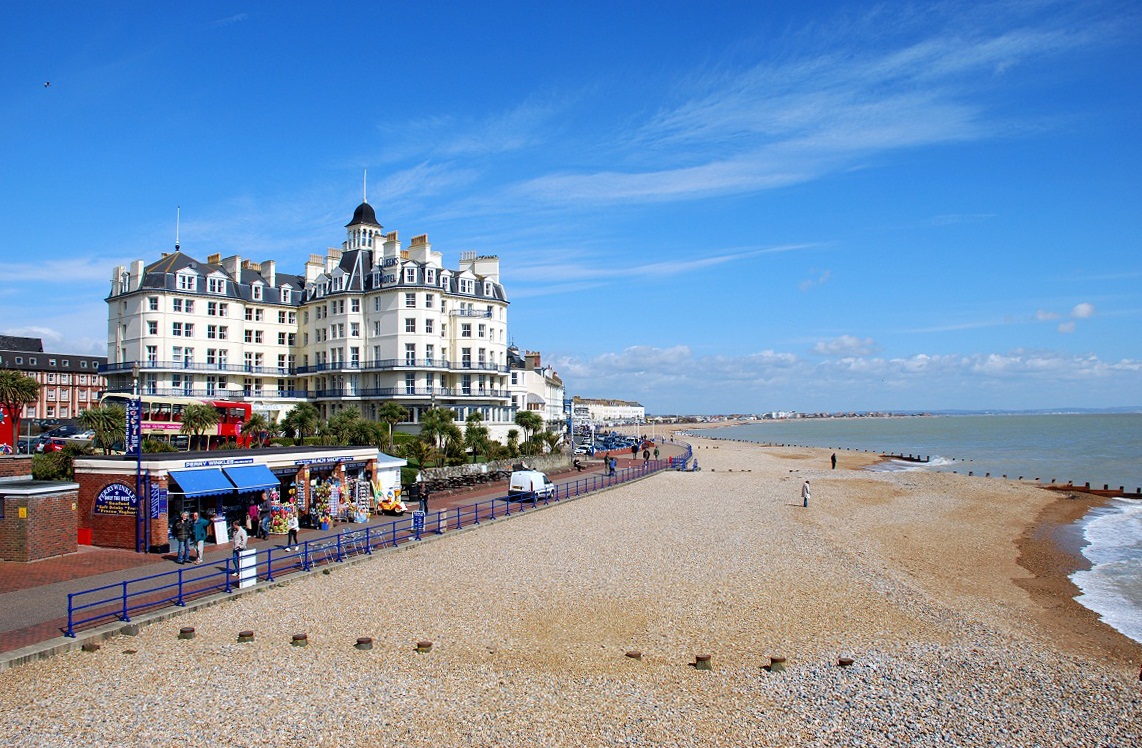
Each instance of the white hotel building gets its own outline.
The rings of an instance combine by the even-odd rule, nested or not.
[[[142,393],[251,401],[256,409],[278,419],[298,401],[311,400],[325,418],[352,404],[373,420],[382,402],[395,401],[407,409],[414,424],[423,410],[440,405],[453,409],[461,422],[474,410],[480,411],[494,438],[503,439],[515,415],[509,390],[507,299],[499,278],[499,258],[462,254],[457,268],[444,268],[441,253],[433,250],[426,235],[417,236],[403,249],[396,231],[385,233],[367,201],[354,211],[343,247],[310,257],[301,276],[278,272],[275,261],[256,262],[212,254],[202,263],[177,250],[146,266],[142,260],[114,269],[109,303],[107,391],[129,392],[137,384]]]

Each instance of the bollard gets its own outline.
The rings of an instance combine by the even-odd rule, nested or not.
[[[770,672],[784,672],[786,659],[785,657],[777,656],[772,656],[770,659],[770,663],[767,669]]]
[[[363,651],[372,649],[373,643],[371,637],[358,637],[354,647],[359,650]]]
[[[120,629],[120,633],[124,635],[131,636],[136,636],[139,634],[140,628],[138,624],[131,624],[124,626]]]
[[[307,638],[307,634],[303,633],[295,634],[292,636],[291,645],[297,647],[303,647],[307,646],[308,642]]]
[[[255,636],[254,631],[250,630],[243,630],[238,633],[238,637],[237,641],[240,643],[250,643],[254,641]]]
[[[190,640],[195,638],[195,627],[182,627],[177,638],[182,639]]]
[[[425,640],[421,640],[416,643],[416,653],[426,653],[430,652],[433,646],[433,642]]]
[[[711,655],[705,654],[698,654],[695,658],[694,667],[698,670],[702,670],[707,671],[712,670]]]
[[[625,657],[635,660],[641,660],[642,655],[641,651],[635,650],[630,650],[625,653]]]

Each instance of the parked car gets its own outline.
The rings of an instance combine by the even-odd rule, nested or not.
[[[53,437],[44,442],[41,442],[36,449],[37,453],[49,453],[61,451],[66,446],[70,443],[66,438],[55,438]]]
[[[521,470],[512,472],[509,478],[508,499],[530,499],[534,496],[539,499],[552,498],[555,494],[555,486],[545,473],[532,470]]]

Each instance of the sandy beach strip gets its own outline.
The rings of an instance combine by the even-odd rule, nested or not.
[[[870,455],[838,452],[841,470],[829,470],[827,450],[776,449],[696,438],[701,473],[663,473],[644,481],[442,538],[143,628],[138,636],[109,639],[98,652],[75,652],[0,673],[9,744],[17,746],[109,745],[474,745],[478,746],[1005,745],[1129,746],[1142,742],[1137,644],[1108,646],[1073,632],[1100,624],[1089,620],[1059,629],[1052,622],[1076,618],[1026,583],[1036,577],[1019,563],[1043,514],[1060,498],[1018,483],[942,474],[853,471]],[[809,509],[801,507],[800,486],[807,477],[814,489]],[[773,655],[786,658],[784,673],[764,670]],[[374,638],[372,651],[352,647],[361,635]],[[692,666],[698,654],[710,655],[711,671]],[[196,639],[179,640],[182,626],[195,626]],[[306,648],[289,645],[299,631],[309,636]],[[236,642],[243,629],[255,630],[254,643]],[[414,651],[421,640],[434,643],[430,652]]]

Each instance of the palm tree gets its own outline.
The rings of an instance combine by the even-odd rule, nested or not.
[[[119,441],[126,441],[126,414],[124,409],[116,405],[108,405],[87,409],[81,413],[78,420],[81,427],[95,432],[94,445],[101,448],[106,456],[111,454],[112,445]]]
[[[418,467],[423,469],[433,460],[437,458],[438,452],[430,443],[420,439],[414,439],[406,444],[403,449],[404,457],[412,462],[415,462]]]
[[[507,440],[506,448],[508,453],[508,456],[513,458],[519,454],[519,446],[518,441],[519,437],[519,433],[517,429],[509,429],[506,436]]]
[[[363,421],[362,415],[356,406],[351,406],[337,412],[328,420],[328,430],[335,443],[343,446],[349,444],[357,425]]]
[[[441,464],[443,465],[446,459],[449,464],[464,464],[467,460],[464,437],[459,427],[453,423],[448,423],[443,433],[444,441],[441,457]]]
[[[450,409],[442,407],[436,407],[425,411],[421,417],[420,438],[431,443],[439,450],[443,448],[443,443],[448,431],[448,427],[452,425],[456,414]]]
[[[397,424],[408,420],[408,411],[398,403],[394,401],[388,401],[382,405],[378,412],[378,416],[380,421],[388,423],[388,443],[391,449],[393,427]]]
[[[272,425],[268,418],[262,413],[254,412],[241,427],[241,434],[259,447],[264,447],[268,440]]]
[[[486,452],[486,447],[489,435],[489,429],[482,425],[483,417],[481,411],[474,411],[467,417],[464,440],[467,446],[472,449],[473,457],[474,462],[478,455]]]
[[[182,413],[182,425],[179,433],[193,436],[191,442],[196,442],[200,447],[202,439],[206,432],[217,424],[219,420],[219,413],[214,406],[203,403],[191,403],[184,407]],[[209,441],[206,445],[209,449]]]
[[[282,421],[282,425],[290,436],[294,436],[299,444],[303,443],[304,439],[315,432],[320,421],[320,416],[316,407],[309,402],[301,402],[294,406],[285,416]]]
[[[10,421],[11,431],[11,445],[15,447],[18,439],[21,414],[25,404],[37,402],[39,394],[39,383],[32,377],[24,375],[14,371],[0,371],[0,422]]]
[[[544,428],[544,419],[537,413],[532,411],[520,410],[515,415],[514,422],[524,430],[524,441],[527,442],[531,440],[531,436]]]

